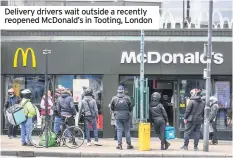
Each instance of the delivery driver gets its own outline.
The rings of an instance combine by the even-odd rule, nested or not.
[[[161,97],[160,93],[156,92],[154,92],[151,96],[150,110],[151,120],[152,118],[154,128],[157,134],[159,134],[159,138],[161,141],[161,150],[167,150],[170,145],[171,144],[167,142],[165,136],[165,129],[166,125],[169,125],[168,121],[168,117],[166,112],[163,106],[160,102]]]
[[[4,113],[6,113],[6,110],[10,107],[16,104],[19,104],[20,102],[20,97],[17,97],[15,94],[15,90],[12,88],[8,90],[8,98],[6,100],[4,104]],[[17,133],[18,126],[11,125],[10,123],[6,123],[8,124],[8,135],[9,139],[13,139],[11,138],[16,137],[16,133]],[[7,118],[6,120],[8,121]],[[6,117],[6,114],[5,115]]]
[[[32,119],[36,114],[36,110],[32,104],[31,101],[32,92],[28,89],[26,89],[21,92],[23,98],[21,102],[20,103],[21,106],[23,107],[26,118],[26,120],[22,123],[20,124],[21,128],[21,140],[22,146],[27,146],[25,145],[31,146],[30,140],[29,137],[30,137],[29,134],[32,129],[33,125]]]

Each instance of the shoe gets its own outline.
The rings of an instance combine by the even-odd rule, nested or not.
[[[132,149],[135,148],[131,145],[127,145],[127,149]]]
[[[198,147],[194,147],[194,151],[199,151]]]
[[[161,146],[161,150],[165,150],[165,144],[162,143]]]
[[[170,144],[171,143],[167,142],[165,144],[165,150],[167,150],[169,148]]]
[[[22,146],[27,146],[27,145],[26,141],[25,143],[22,143]]]
[[[88,141],[87,146],[91,146],[91,142],[89,142]]]
[[[33,146],[33,144],[29,142],[28,144],[27,142],[27,146]]]
[[[9,139],[13,139],[13,136],[8,136]]]
[[[121,150],[122,150],[122,145],[119,145],[115,148]]]
[[[17,136],[13,136],[13,138],[17,138]]]
[[[217,145],[218,143],[217,139],[216,141],[214,141],[212,140],[211,144],[213,145]]]
[[[188,150],[188,146],[184,146],[179,149],[183,150]]]
[[[96,146],[103,146],[99,144],[98,141],[95,141],[94,144]]]

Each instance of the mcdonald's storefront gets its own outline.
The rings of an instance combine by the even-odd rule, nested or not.
[[[140,55],[138,55],[140,50],[139,42],[133,41],[119,41],[79,41],[73,42],[69,41],[35,42],[3,42],[1,47],[2,53],[2,98],[6,98],[7,89],[11,87],[15,87],[17,96],[21,89],[28,88],[33,91],[32,101],[35,105],[39,106],[44,91],[45,57],[42,52],[49,49],[52,53],[48,55],[48,72],[49,76],[48,80],[49,88],[52,92],[60,85],[73,90],[74,101],[77,101],[79,88],[84,84],[86,84],[93,89],[98,103],[100,116],[101,116],[99,127],[100,136],[107,137],[113,137],[113,128],[111,125],[111,119],[108,105],[113,95],[115,95],[117,86],[121,84],[128,89],[128,94],[134,101],[133,92],[134,76],[139,76],[140,63]],[[156,90],[167,96],[174,105],[172,110],[170,119],[172,125],[176,127],[177,137],[183,137],[184,126],[183,121],[183,115],[190,96],[189,91],[194,88],[205,89],[205,81],[202,76],[206,61],[202,54],[203,50],[203,42],[151,42],[146,42],[145,49],[145,77],[148,78],[148,83],[150,94]],[[213,42],[212,85],[212,94],[216,94],[219,99],[220,108],[218,116],[218,133],[219,139],[232,139],[232,129],[226,125],[226,119],[228,111],[232,108],[232,42]],[[134,110],[131,124],[132,130],[132,135],[137,136],[137,123]],[[3,124],[2,130],[5,131],[4,117]],[[4,101],[2,99],[2,106]]]

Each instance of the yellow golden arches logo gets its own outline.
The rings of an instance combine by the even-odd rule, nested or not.
[[[31,52],[32,60],[32,67],[35,68],[36,66],[36,59],[34,50],[31,48],[27,48],[24,52],[24,49],[22,48],[18,48],[15,53],[14,58],[13,65],[16,69],[17,66],[19,53],[21,52],[22,55],[23,65],[25,68],[27,65],[27,61],[28,53]]]

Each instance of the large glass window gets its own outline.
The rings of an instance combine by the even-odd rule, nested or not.
[[[217,128],[220,129],[233,129],[227,125],[227,117],[228,113],[232,110],[232,104],[231,106],[232,94],[231,81],[227,80],[229,81],[224,80],[226,81],[220,80],[222,81],[215,81],[213,85],[213,93],[218,99],[219,110],[217,118]]]
[[[99,115],[98,128],[101,129],[103,128],[103,118],[102,114],[103,100],[102,96],[103,92],[103,85],[102,81],[103,77],[102,75],[59,75],[61,76],[56,76],[56,84],[55,88],[58,88],[58,86],[62,86],[69,89],[73,92],[74,101],[76,101],[76,98],[77,94],[75,93],[80,93],[80,95],[83,91],[82,90],[82,86],[87,86],[91,88],[93,90],[94,96],[96,100],[99,112]],[[83,83],[80,81],[83,79],[88,82]],[[78,105],[78,102],[75,102],[76,105]],[[79,81],[81,82],[76,82]]]
[[[6,89],[5,93],[7,98],[7,90],[10,88],[14,87],[16,92],[16,95],[19,96],[20,96],[20,91],[23,89],[30,89],[32,92],[32,98],[31,100],[33,104],[38,105],[40,104],[42,96],[43,96],[44,90],[45,81],[44,79],[44,75],[9,75],[8,77],[7,75],[5,82],[6,80],[5,86],[6,84]]]

